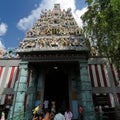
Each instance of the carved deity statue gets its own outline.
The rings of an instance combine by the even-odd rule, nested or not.
[[[0,58],[4,58],[4,54],[5,55],[7,51],[3,48],[0,48]]]

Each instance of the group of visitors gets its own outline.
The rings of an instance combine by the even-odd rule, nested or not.
[[[73,116],[73,114],[71,110],[69,110],[71,109],[67,107],[65,111],[64,113],[62,107],[60,108],[56,111],[55,108],[55,102],[52,102],[52,105],[50,111],[49,108],[48,104],[50,102],[46,100],[42,103],[41,103],[33,109],[33,115],[32,120],[72,120]],[[82,106],[79,106],[79,115],[78,120],[83,120],[83,110]],[[3,110],[0,116],[0,120],[5,120],[5,113]]]
[[[34,112],[33,117],[33,119],[31,120],[72,120],[73,115],[71,111],[69,110],[68,110],[63,114],[61,109],[59,109],[56,113],[53,111],[46,110],[48,111],[41,110],[41,113]]]
[[[53,101],[51,102],[52,106],[51,104],[51,109],[49,109],[49,104],[48,106],[49,102],[46,98],[46,100],[44,100],[44,102],[40,104],[36,107],[33,109],[33,119],[31,120],[72,120],[73,116],[73,114],[71,110],[69,110],[71,109],[67,107],[65,112],[63,112],[62,108],[59,108],[56,112],[55,107],[56,107],[55,105],[55,101]],[[78,111],[79,113],[78,120],[83,120],[83,107],[81,106],[80,105]]]
[[[44,102],[40,104],[36,107],[33,109],[33,116],[32,120],[72,120],[73,115],[71,111],[69,110],[71,109],[68,109],[63,113],[62,109],[60,108],[59,107],[58,111],[54,111],[56,110],[52,108],[55,108],[54,103],[53,105],[51,109],[52,110],[49,110],[48,105],[49,102],[46,100]]]

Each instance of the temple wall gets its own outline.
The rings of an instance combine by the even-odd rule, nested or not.
[[[118,103],[120,103],[120,90],[119,83],[117,78],[117,74],[113,65],[108,65],[96,59],[92,60],[92,61],[89,60],[88,66],[90,81],[91,79],[92,89],[93,95],[97,97],[96,99],[99,99],[98,95],[106,95],[109,99],[109,107],[115,107],[116,103],[114,102],[116,102],[114,98],[114,93],[116,93]],[[0,62],[0,105],[5,104],[9,108],[14,97],[14,92],[13,88],[15,87],[15,82],[19,79],[19,75],[20,71],[19,70],[19,64],[21,60],[17,59],[1,59]],[[29,69],[28,74],[28,80],[27,78],[28,86],[28,93],[26,94],[25,101],[25,105],[27,105],[31,97],[29,96],[33,96],[34,99],[34,94],[30,94],[30,91],[34,91],[34,86],[32,82],[32,73]],[[70,96],[72,100],[76,100],[77,98],[77,92],[75,88],[76,86],[76,84],[74,80],[71,80],[71,83],[73,87],[69,96]],[[41,98],[39,99],[43,98],[43,86],[39,86],[36,88],[38,88],[41,94]],[[39,82],[43,82],[38,85],[44,84],[42,83],[45,81],[39,80],[39,81]],[[43,79],[41,75],[40,74],[39,79]],[[68,79],[72,79],[72,76],[71,78]],[[32,103],[31,103],[32,105],[34,104]],[[70,101],[73,102],[75,101]],[[114,82],[111,82],[112,81]]]

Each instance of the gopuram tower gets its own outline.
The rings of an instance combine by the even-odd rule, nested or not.
[[[15,94],[12,107],[10,112],[12,117],[17,115],[21,110],[25,112],[26,116],[29,111],[29,118],[31,120],[32,110],[38,103],[42,103],[46,97],[49,101],[49,107],[51,110],[51,102],[55,101],[56,109],[56,113],[61,106],[63,113],[68,106],[73,111],[73,119],[78,119],[78,109],[79,105],[83,105],[84,111],[83,120],[95,120],[95,115],[92,97],[92,89],[88,73],[88,57],[89,51],[86,45],[86,41],[81,28],[79,28],[71,12],[71,9],[65,10],[61,10],[59,4],[55,4],[53,10],[46,10],[42,11],[40,17],[34,25],[26,34],[25,38],[21,41],[17,50],[17,54],[18,54],[21,60],[19,67],[20,71],[19,78],[16,82],[14,90]]]

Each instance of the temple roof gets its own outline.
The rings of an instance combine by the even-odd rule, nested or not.
[[[85,40],[84,35],[83,37],[82,29],[78,27],[78,26],[73,16],[70,8],[69,8],[66,10],[63,9],[62,11],[60,8],[60,4],[54,4],[54,8],[51,10],[42,10],[41,13],[40,17],[29,31],[27,31],[24,39],[19,43],[19,47],[17,50],[18,53],[21,52],[41,51],[62,50],[85,50],[87,49],[84,44]]]

